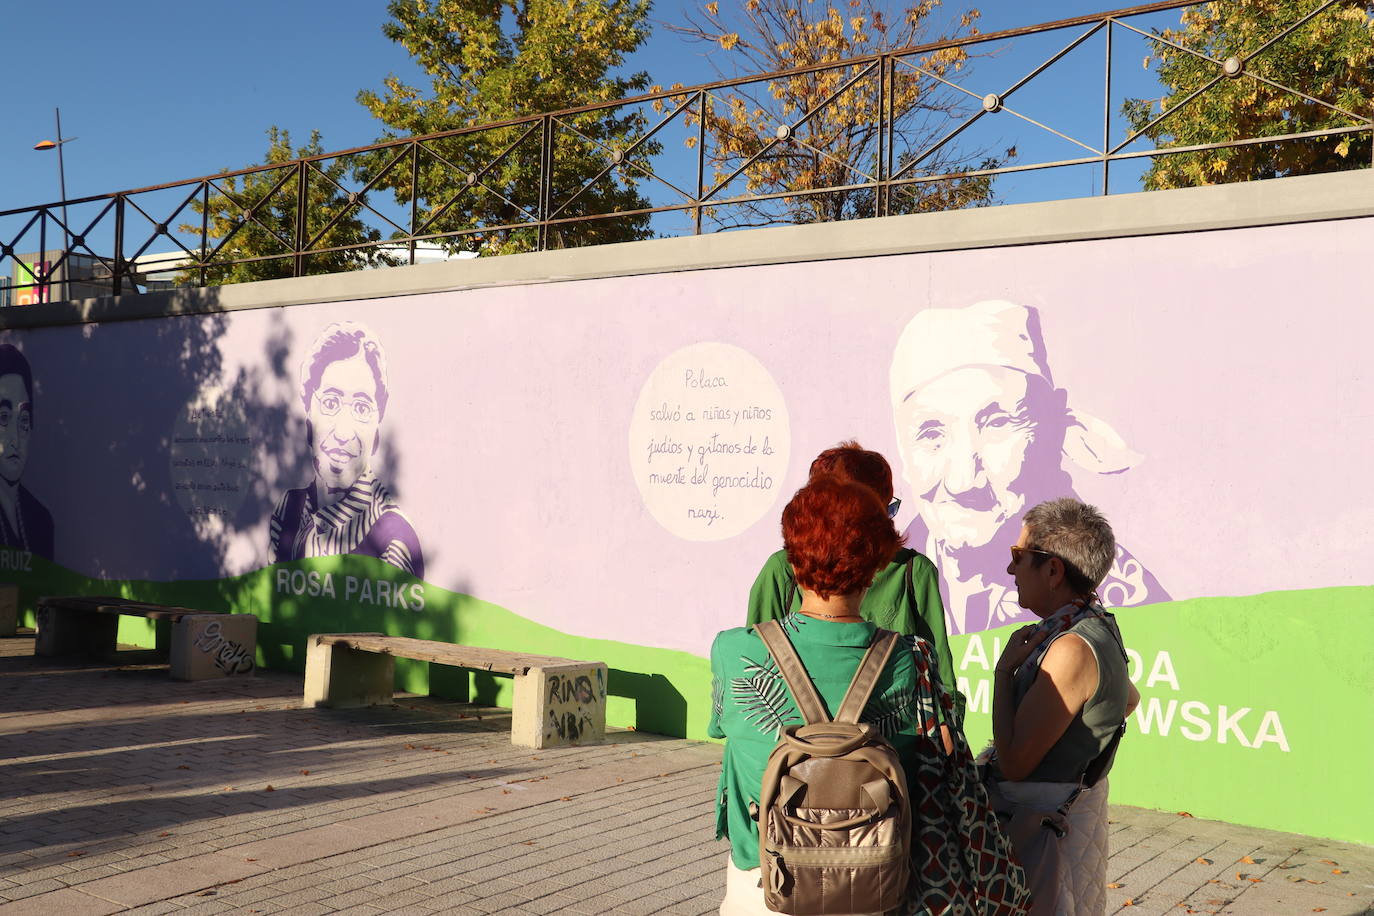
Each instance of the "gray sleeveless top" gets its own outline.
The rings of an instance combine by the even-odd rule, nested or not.
[[[1124,718],[1129,692],[1126,657],[1115,619],[1109,614],[1105,617],[1086,617],[1057,638],[1072,632],[1084,640],[1096,658],[1100,681],[1096,691],[1070,723],[1064,734],[1050,749],[1026,781],[1057,782],[1078,782],[1090,762],[1101,753]],[[1013,683],[1014,704],[1018,707],[1038,675],[1038,667],[1022,666]]]

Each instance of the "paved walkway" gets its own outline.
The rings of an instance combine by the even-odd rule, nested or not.
[[[600,747],[531,751],[510,746],[508,713],[423,698],[403,699],[397,707],[345,712],[300,709],[301,677],[267,671],[249,679],[188,683],[169,681],[165,665],[85,666],[32,658],[32,636],[0,641],[0,914],[197,913],[313,913],[710,914],[723,892],[724,843],[714,841],[711,802],[720,757],[717,745],[619,731]],[[1374,849],[1124,807],[1113,807],[1110,909],[1121,913],[1374,914]]]

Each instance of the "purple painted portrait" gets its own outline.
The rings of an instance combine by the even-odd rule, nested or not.
[[[54,525],[50,512],[20,481],[28,461],[34,418],[33,378],[28,360],[18,348],[8,344],[0,345],[0,547],[21,549],[52,559],[54,545]]]
[[[1106,423],[1073,408],[1068,392],[1054,385],[1037,311],[1008,301],[983,301],[964,308],[930,308],[914,316],[899,338],[890,370],[891,398],[903,473],[917,515],[906,531],[908,545],[926,553],[939,569],[950,633],[975,632],[1035,618],[1020,606],[1007,569],[1010,546],[1017,541],[1023,511],[1044,500],[1075,495],[1066,461],[1098,474],[1120,474],[1141,460]],[[1168,600],[1168,596],[1147,569],[1118,542],[1116,562],[1098,591],[1107,607],[1121,607]]]
[[[352,321],[329,324],[309,350],[301,366],[301,397],[305,413],[315,479],[308,486],[288,490],[277,504],[270,521],[270,556],[275,563],[304,558],[348,554],[373,556],[423,579],[424,559],[415,530],[370,466],[379,447],[389,394],[384,353],[379,343],[365,327]]]

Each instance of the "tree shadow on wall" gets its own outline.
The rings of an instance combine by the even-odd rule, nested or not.
[[[167,317],[36,328],[6,334],[28,357],[34,377],[34,425],[24,483],[54,516],[56,562],[90,578],[170,580],[216,579],[257,569],[272,561],[268,555],[269,519],[284,490],[305,486],[313,479],[307,425],[300,392],[301,347],[281,308],[218,312],[218,289],[170,294]],[[395,480],[402,461],[386,442],[374,461],[383,480]],[[193,308],[210,311],[200,314],[175,314]]]

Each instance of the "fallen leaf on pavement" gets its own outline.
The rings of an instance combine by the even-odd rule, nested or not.
[[[1324,907],[1314,907],[1311,912],[1323,912],[1327,909]]]
[[[269,785],[266,786],[265,791],[268,792],[274,792],[275,790],[273,786],[269,784]]]
[[[159,837],[167,837],[173,835],[169,832],[164,831],[158,834]]]
[[[86,853],[83,851],[71,851],[67,853],[67,857],[76,857],[84,855]]]
[[[1191,818],[1194,816],[1191,813],[1184,811],[1177,812],[1178,816]]]
[[[1337,875],[1346,873],[1346,871],[1338,868],[1334,868],[1336,869],[1332,869],[1331,873]]]
[[[1238,861],[1243,864],[1257,864],[1256,860],[1250,856],[1246,855],[1239,859]]]
[[[310,774],[310,770],[306,769],[299,770],[301,775],[308,775]]]
[[[1340,863],[1328,859],[1324,859],[1320,861],[1324,864],[1335,866]]]
[[[1115,889],[1123,887],[1123,884],[1119,883],[1110,883],[1106,885],[1108,888]]]
[[[1136,905],[1133,898],[1128,898],[1122,902],[1122,906],[1132,906]]]
[[[1212,860],[1208,859],[1204,857],[1199,857],[1194,860],[1194,864],[1201,864],[1208,865],[1213,864]]]

